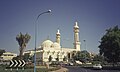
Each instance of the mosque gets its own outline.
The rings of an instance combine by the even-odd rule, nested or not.
[[[44,43],[40,44],[42,45],[38,47],[36,51],[36,61],[41,61],[45,62],[52,61],[67,61],[72,58],[72,57],[74,53],[75,52],[80,51],[80,43],[81,45],[79,38],[79,27],[77,22],[75,22],[75,24],[73,28],[74,30],[74,44],[73,42],[74,48],[67,48],[61,47],[60,41],[61,39],[61,35],[59,30],[57,30],[56,36],[56,40],[57,41],[53,42],[52,41],[48,39],[42,42]],[[29,51],[25,51],[24,54],[27,53],[31,54],[29,55],[34,55],[34,50],[27,50]]]

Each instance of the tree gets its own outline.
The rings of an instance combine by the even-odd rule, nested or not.
[[[4,52],[5,54],[5,50],[0,49],[0,57]]]
[[[111,28],[107,29],[105,34],[101,39],[99,47],[100,51],[99,49],[100,55],[103,55],[106,61],[110,62],[115,63],[120,61],[120,28],[119,30],[118,26],[113,27],[115,28]]]
[[[30,60],[30,53],[25,53],[23,57],[23,58],[26,62]]]
[[[93,63],[104,63],[105,61],[104,62],[104,57],[102,55],[98,54],[94,56],[93,59]]]
[[[79,61],[84,62],[89,61],[90,57],[90,53],[85,50],[83,51],[78,51],[74,57],[73,56],[74,60],[81,60]]]
[[[22,56],[27,44],[29,41],[31,37],[27,32],[24,36],[20,31],[20,35],[19,33],[16,37],[16,39],[19,45],[19,49],[20,53],[19,56],[21,60],[22,58]]]

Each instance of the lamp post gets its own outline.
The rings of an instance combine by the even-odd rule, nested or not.
[[[35,23],[35,43],[34,56],[34,72],[36,72],[36,52],[37,40],[37,23]],[[38,22],[37,21],[41,15],[45,14],[46,13],[51,13],[51,10],[48,10],[48,11],[40,13],[37,17],[36,21],[34,22]]]
[[[85,45],[85,51],[86,49],[86,40],[83,40]]]
[[[85,51],[87,51],[86,48],[86,40],[82,40],[84,41],[85,49]],[[86,61],[86,54],[85,52],[85,58],[84,56],[85,59],[85,63]]]

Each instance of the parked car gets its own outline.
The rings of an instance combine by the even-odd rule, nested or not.
[[[69,66],[73,66],[74,64],[71,62],[68,63]]]
[[[93,64],[93,69],[102,69],[102,65],[100,64],[95,64],[94,66]]]

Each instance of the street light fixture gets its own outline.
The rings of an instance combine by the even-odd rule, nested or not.
[[[37,43],[36,45],[37,39],[37,24],[35,21],[35,43],[34,56],[34,72],[36,72],[36,49]],[[48,10],[48,11],[40,13],[37,17],[36,21],[38,20],[40,16],[46,13],[51,13],[51,10]]]
[[[39,14],[36,20],[37,21],[39,17],[43,14],[47,13],[51,13],[51,10],[49,10],[45,12]]]

